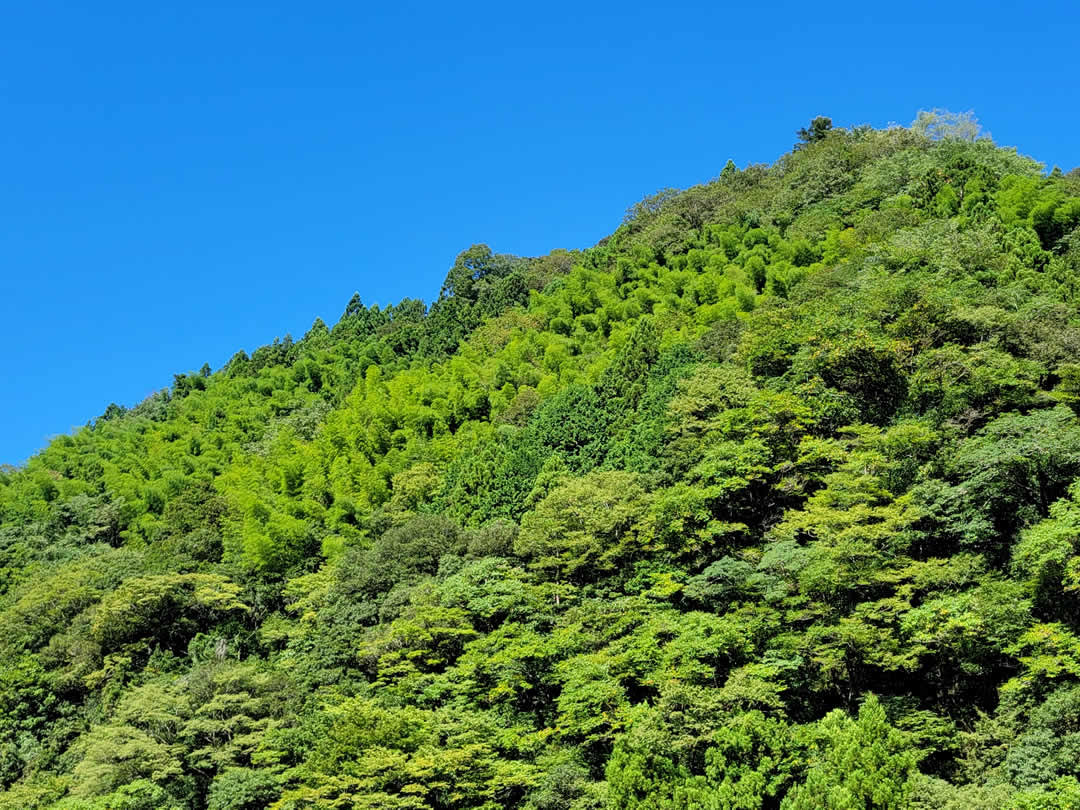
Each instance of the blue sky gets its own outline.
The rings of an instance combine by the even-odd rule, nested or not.
[[[919,108],[973,109],[997,141],[1067,170],[1080,164],[1080,111],[1075,84],[1080,13],[1072,3],[941,3],[869,4],[638,2],[457,3],[63,3],[7,3],[0,39],[0,311],[10,349],[0,381],[0,462],[19,463],[53,436],[96,418],[112,400],[129,406],[172,381],[172,373],[223,364],[237,349],[253,349],[286,333],[301,336],[317,315],[332,325],[355,289],[367,303],[433,296],[457,251],[483,241],[498,251],[532,255],[591,244],[615,228],[627,206],[661,187],[693,185],[716,175],[725,163],[770,162],[792,146],[795,130],[820,113],[841,125],[909,123]]]

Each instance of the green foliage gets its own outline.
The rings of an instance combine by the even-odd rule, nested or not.
[[[828,132],[832,129],[832,120],[824,116],[817,116],[811,122],[809,127],[800,129],[797,133],[800,143],[796,145],[795,149],[823,140]]]
[[[647,550],[647,540],[640,525],[648,507],[647,495],[634,474],[618,471],[591,473],[558,486],[523,519],[521,532],[515,545],[515,551],[552,581],[579,581],[584,577],[592,578],[597,574],[612,573]]]
[[[84,428],[58,438],[21,468],[0,468],[0,808],[235,810],[310,808],[597,810],[604,808],[1065,808],[1080,802],[1080,239],[1080,183],[983,138],[972,115],[933,110],[908,127],[842,129],[820,116],[799,132],[799,146],[770,166],[725,166],[716,181],[645,197],[610,236],[588,250],[524,259],[474,244],[455,258],[436,300],[367,307],[356,293],[339,320],[234,356],[224,368],[175,374],[171,385],[131,408],[114,405]]]
[[[934,140],[953,138],[961,140],[973,141],[980,137],[981,128],[972,111],[956,113],[939,108],[928,111],[921,109],[912,125],[912,130],[919,134]]]
[[[113,649],[122,644],[149,636],[170,643],[186,642],[197,629],[220,615],[249,609],[239,599],[240,587],[217,574],[170,574],[129,579],[105,597],[98,606],[91,624],[91,635],[106,649]]]
[[[806,752],[801,730],[794,729],[782,720],[766,717],[759,710],[739,715],[725,723],[713,739],[713,744],[705,753],[705,774],[688,781],[678,796],[686,808],[728,808],[732,810],[745,810],[775,805],[787,792],[804,767]]]
[[[209,789],[207,799],[207,810],[254,810],[267,806],[280,792],[279,780],[273,772],[263,769],[252,769],[232,768],[224,771],[214,780]]]
[[[910,781],[915,769],[917,757],[902,734],[889,726],[883,708],[873,695],[861,705],[856,721],[840,711],[833,711],[820,721],[814,732],[815,742],[805,780],[792,789],[781,804],[782,810],[797,810],[815,808],[846,810],[877,808],[902,808],[907,806],[911,788]]]

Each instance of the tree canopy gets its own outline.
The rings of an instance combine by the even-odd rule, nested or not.
[[[454,259],[435,299],[369,307],[355,293],[334,325],[317,320],[300,340],[287,335],[225,365],[172,375],[172,384],[132,407],[115,406],[17,468],[0,467],[0,810],[233,810],[323,808],[438,810],[729,810],[757,808],[1068,808],[1080,801],[1080,175],[1053,171],[984,137],[972,115],[933,110],[908,127],[842,129],[821,115],[798,132],[798,146],[771,165],[719,166],[716,179],[685,190],[667,189],[633,205],[616,231],[588,249],[521,258],[473,244]]]

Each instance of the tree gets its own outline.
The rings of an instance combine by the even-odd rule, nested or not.
[[[224,617],[246,612],[250,609],[239,599],[241,590],[236,584],[224,577],[214,574],[167,574],[129,579],[102,599],[96,610],[91,627],[92,637],[107,649],[114,649],[126,643],[149,637],[173,647],[185,645],[197,631]]]
[[[906,808],[917,757],[906,737],[887,723],[884,708],[872,694],[863,702],[856,720],[839,710],[831,712],[815,726],[817,740],[805,780],[790,791],[781,804],[782,810],[899,810]]]
[[[524,262],[518,257],[507,254],[495,254],[487,244],[474,244],[459,254],[444,281],[439,298],[457,297],[471,304],[476,303],[484,292],[496,282],[508,275]]]
[[[183,779],[184,770],[180,759],[181,747],[157,739],[145,732],[127,725],[104,725],[95,727],[82,740],[83,755],[74,772],[75,787],[73,793],[79,796],[96,796],[105,794],[137,779],[148,779],[159,784],[176,783]]]
[[[551,581],[558,582],[566,580],[578,582],[609,574],[645,550],[640,524],[648,510],[649,500],[636,475],[620,471],[592,472],[582,478],[572,479],[557,487],[523,518],[521,532],[515,544],[515,551],[530,561],[531,565]]]
[[[809,126],[799,129],[796,133],[799,139],[794,148],[798,150],[802,149],[809,145],[822,141],[832,129],[833,126],[831,118],[824,116],[817,116],[811,121]]]
[[[649,318],[643,318],[638,321],[626,342],[621,346],[613,362],[605,371],[596,387],[601,407],[607,410],[612,421],[617,421],[620,416],[624,417],[635,409],[644,393],[650,369],[656,363],[659,356],[659,337]]]
[[[984,133],[973,111],[955,113],[943,108],[935,108],[931,110],[919,110],[910,128],[916,133],[935,141],[955,139],[972,142],[980,138],[990,138],[989,133]]]
[[[679,792],[680,808],[716,808],[720,810],[754,810],[775,805],[785,794],[804,766],[806,754],[805,743],[800,737],[800,730],[779,719],[766,717],[759,711],[752,711],[728,719],[717,733],[705,755],[705,776],[692,778]]]
[[[609,807],[614,810],[676,810],[675,792],[690,776],[685,767],[681,767],[673,760],[667,735],[647,713],[640,710],[634,713],[638,721],[632,723],[628,731],[620,736],[607,763],[605,773],[609,789]]]
[[[933,481],[920,486],[918,498],[938,529],[964,546],[1003,555],[1019,530],[1049,516],[1051,504],[1066,493],[1067,486],[1080,472],[1080,424],[1069,407],[1059,406],[1025,414],[1007,413],[994,420],[975,436],[963,442],[949,460],[950,473],[957,483],[943,487]]]
[[[280,779],[274,772],[267,769],[229,768],[217,776],[209,788],[207,810],[259,810],[265,807],[280,794],[281,786]]]

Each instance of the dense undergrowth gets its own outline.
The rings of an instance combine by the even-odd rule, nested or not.
[[[367,308],[354,296],[340,321],[189,375],[131,410],[116,407],[0,479],[0,807],[87,810],[161,808],[523,808],[1060,808],[1080,806],[1080,173],[1061,174],[990,142],[901,128],[840,130],[818,125],[773,166],[726,167],[712,183],[646,198],[596,247],[526,260],[473,246],[458,257],[436,302]]]

